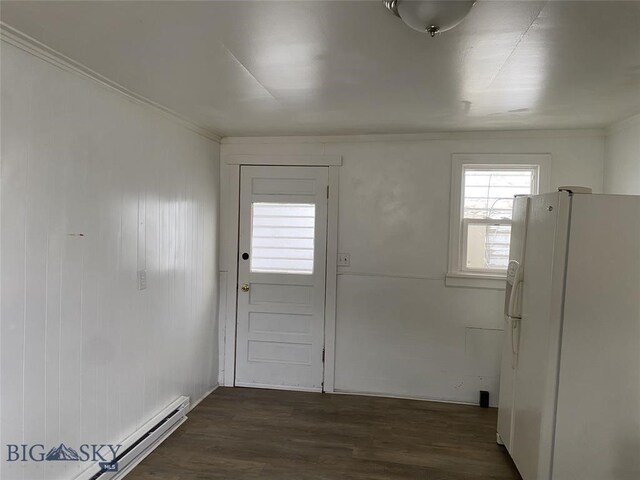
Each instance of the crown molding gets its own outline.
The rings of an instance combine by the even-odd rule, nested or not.
[[[224,137],[221,143],[229,145],[236,144],[292,144],[313,143],[318,144],[337,143],[388,142],[411,142],[434,141],[492,139],[520,139],[553,138],[600,137],[605,136],[605,129],[591,128],[589,129],[527,130],[488,130],[466,131],[434,132],[398,134],[380,134],[313,136],[288,136],[236,137],[232,136]]]
[[[606,132],[607,136],[612,134],[618,132],[625,130],[632,127],[640,126],[640,113],[639,113],[632,116],[622,120],[618,121],[607,127]]]
[[[206,128],[196,124],[174,111],[162,105],[132,91],[116,82],[111,80],[80,63],[51,48],[31,37],[3,22],[0,22],[0,40],[16,47],[45,61],[57,67],[90,80],[112,91],[124,96],[129,100],[148,108],[155,112],[204,137],[220,144],[222,137]]]

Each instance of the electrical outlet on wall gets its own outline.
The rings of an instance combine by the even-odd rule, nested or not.
[[[337,265],[340,266],[350,266],[350,254],[346,253],[339,253],[338,256]]]

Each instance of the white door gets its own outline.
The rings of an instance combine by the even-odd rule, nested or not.
[[[240,386],[316,391],[322,391],[325,305],[325,287],[328,171],[327,167],[284,167],[242,166],[241,170],[236,368],[235,385]]]

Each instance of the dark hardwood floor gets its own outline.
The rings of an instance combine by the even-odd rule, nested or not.
[[[219,388],[196,407],[182,426],[127,476],[127,480],[256,479],[281,480],[328,479],[416,479],[441,480],[520,479],[505,450],[495,443],[496,409],[399,399],[236,388]]]

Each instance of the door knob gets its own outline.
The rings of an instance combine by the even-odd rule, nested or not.
[[[243,284],[241,288],[241,289],[243,292],[247,292],[251,289],[250,288],[249,284]]]

